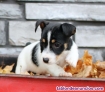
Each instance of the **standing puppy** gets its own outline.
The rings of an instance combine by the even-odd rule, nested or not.
[[[70,73],[65,72],[63,68],[68,62],[69,65],[73,65],[71,66],[76,67],[78,59],[78,50],[77,46],[70,37],[75,34],[76,30],[75,26],[72,25],[67,23],[60,24],[58,23],[52,23],[42,20],[40,20],[36,22],[36,26],[35,31],[36,32],[38,26],[40,25],[41,31],[42,29],[41,37],[40,41],[38,41],[27,46],[23,49],[18,58],[16,70],[16,73],[19,74],[23,73],[27,71],[31,71],[40,74],[49,74],[53,76],[72,76],[72,74]]]

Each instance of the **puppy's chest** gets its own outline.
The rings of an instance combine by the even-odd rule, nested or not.
[[[65,63],[66,64],[65,60],[67,57],[69,53],[69,51],[64,51],[61,55],[57,56],[57,65],[62,66],[60,67],[64,67]]]

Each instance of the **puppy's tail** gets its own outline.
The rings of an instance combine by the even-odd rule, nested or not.
[[[25,45],[25,47],[31,44],[31,42],[27,42]]]

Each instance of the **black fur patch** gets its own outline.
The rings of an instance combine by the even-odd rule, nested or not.
[[[69,42],[68,40],[67,45],[68,45],[66,50],[70,50],[72,45],[73,45],[73,42],[71,38],[69,38]]]
[[[53,24],[48,24],[50,25],[47,25],[43,31],[41,36],[41,40],[44,39],[46,40],[44,43],[41,41],[40,40],[41,52],[43,52],[43,51],[47,46],[49,42],[50,46],[51,47],[49,47],[51,51],[55,53],[56,55],[60,55],[65,49],[64,45],[66,42],[67,46],[67,49],[65,50],[70,50],[73,43],[72,39],[64,34],[64,33],[60,25],[61,24],[55,24],[57,25]],[[47,37],[49,31],[51,31],[51,35],[50,42],[47,41]],[[61,44],[60,45],[59,47],[54,46],[57,44]],[[54,38],[55,42],[53,44],[52,41]]]
[[[33,63],[37,66],[39,66],[36,54],[37,54],[37,50],[38,50],[39,43],[36,45],[35,46],[32,51],[32,59]]]

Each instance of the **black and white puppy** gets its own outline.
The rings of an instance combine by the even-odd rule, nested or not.
[[[78,50],[77,46],[74,42],[70,37],[75,34],[76,30],[76,27],[70,24],[66,23],[61,24],[59,23],[48,22],[43,20],[40,20],[36,22],[36,26],[35,31],[36,32],[38,26],[40,25],[41,31],[42,29],[41,37],[40,41],[38,41],[29,45],[24,48],[18,57],[17,65],[16,70],[16,74],[20,74],[25,72],[27,71],[31,71],[40,74],[51,74],[53,76],[72,76],[72,74],[70,73],[65,72],[63,68],[67,63],[74,67],[76,67],[78,59]]]

